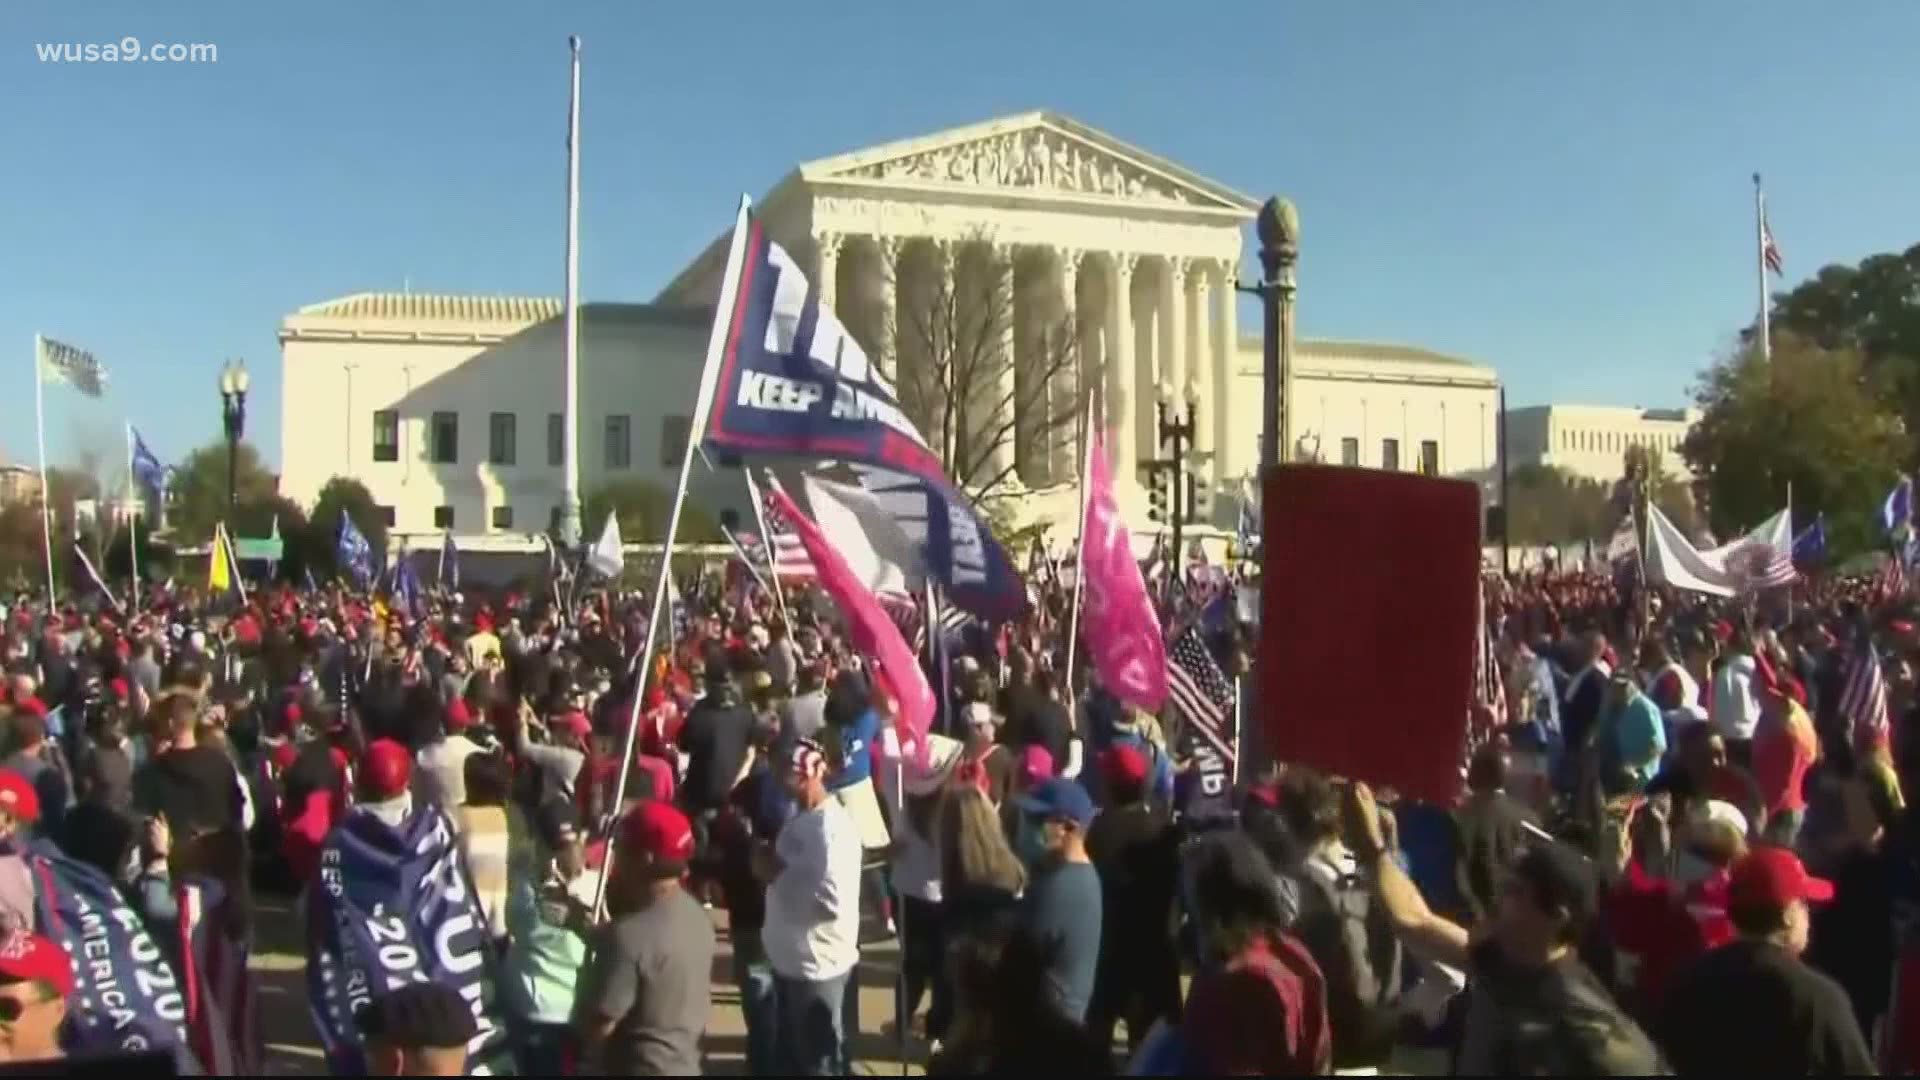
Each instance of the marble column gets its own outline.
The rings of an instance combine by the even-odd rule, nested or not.
[[[1155,398],[1163,390],[1171,395],[1169,410],[1176,410],[1181,406],[1186,384],[1185,364],[1187,343],[1185,331],[1187,262],[1184,258],[1168,257],[1164,262],[1164,272],[1157,304],[1159,310]]]
[[[828,309],[837,311],[837,293],[838,259],[843,237],[836,233],[823,232],[815,235],[817,253],[816,280],[817,294],[821,301]]]
[[[1081,458],[1079,432],[1085,410],[1076,403],[1085,402],[1086,338],[1078,313],[1078,274],[1083,252],[1071,248],[1056,251],[1056,264],[1059,270],[1056,332],[1070,335],[1070,341],[1048,342],[1044,361],[1050,365],[1059,357],[1058,370],[1048,384],[1055,389],[1050,396],[1046,420],[1052,427],[1048,440],[1052,448],[1050,479],[1054,482],[1077,478]],[[1058,350],[1068,350],[1063,357]]]
[[[923,383],[930,391],[930,426],[933,430],[926,433],[938,455],[947,462],[950,472],[963,466],[955,460],[955,433],[950,431],[947,419],[950,411],[955,420],[964,426],[965,402],[954,401],[953,370],[953,341],[940,339],[950,336],[950,330],[937,325],[944,320],[940,312],[955,301],[957,288],[956,269],[958,245],[948,240],[934,240],[933,245],[934,267],[938,280],[934,310],[924,313],[931,323],[930,336],[935,339],[927,343],[928,354],[923,360],[936,366]],[[964,485],[974,478],[966,476],[954,476]]]
[[[898,392],[898,329],[897,306],[900,239],[892,236],[881,236],[873,238],[878,256],[879,288],[879,309],[877,323],[877,340],[873,359],[883,375],[894,384]]]
[[[1111,257],[1112,272],[1109,287],[1107,370],[1105,422],[1111,434],[1110,450],[1115,481],[1125,500],[1134,490],[1138,455],[1135,412],[1140,406],[1135,393],[1134,328],[1130,294],[1132,279],[1138,256],[1130,253],[1114,253]]]
[[[1183,298],[1189,305],[1187,364],[1187,384],[1184,395],[1195,410],[1192,450],[1203,463],[1195,465],[1194,475],[1205,493],[1212,495],[1218,486],[1218,462],[1204,460],[1204,456],[1214,451],[1214,420],[1216,404],[1212,396],[1212,374],[1213,356],[1210,343],[1210,280],[1214,270],[1203,262],[1196,262],[1188,274],[1189,294]]]
[[[983,399],[988,414],[977,421],[974,429],[993,442],[985,479],[998,479],[1001,485],[1020,486],[1022,462],[1020,458],[1019,414],[1023,406],[1032,407],[1039,397],[1030,390],[1025,401],[1020,398],[1016,376],[1015,297],[1014,248],[1008,244],[994,243],[990,252],[994,281],[992,302],[996,310],[998,343],[993,367],[994,387]]]
[[[1234,394],[1237,389],[1238,347],[1236,274],[1234,261],[1222,259],[1215,266],[1219,287],[1213,297],[1216,314],[1213,326],[1213,401],[1212,424],[1216,457],[1216,474],[1222,484],[1235,483],[1257,458],[1257,447],[1244,447],[1238,443],[1234,407]]]

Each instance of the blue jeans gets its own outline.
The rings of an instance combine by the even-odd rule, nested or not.
[[[832,979],[811,981],[775,976],[775,988],[784,1074],[810,1076],[845,1076],[850,1070],[844,1023],[845,998],[854,971]]]
[[[775,976],[766,955],[758,929],[733,931],[733,975],[740,992],[741,1006],[747,1034],[746,1056],[749,1074],[757,1076],[777,1075],[779,1070],[779,1023],[775,998]]]

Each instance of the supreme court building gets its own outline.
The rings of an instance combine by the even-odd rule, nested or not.
[[[943,422],[917,389],[976,301],[1005,304],[1006,317],[984,321],[998,338],[991,377],[1023,414],[990,453],[1021,518],[1072,521],[1080,448],[1076,424],[1029,423],[1029,416],[1070,414],[1097,389],[1124,508],[1137,529],[1150,529],[1137,463],[1157,456],[1157,407],[1165,401],[1193,418],[1192,474],[1212,496],[1211,520],[1231,525],[1234,493],[1259,462],[1262,393],[1260,340],[1241,331],[1237,275],[1259,273],[1248,249],[1256,200],[1059,114],[1040,111],[801,164],[755,205],[771,237],[803,264],[854,337],[900,388],[903,407],[937,441]],[[365,482],[400,532],[525,533],[547,527],[559,503],[563,381],[559,308],[553,299],[360,293],[306,307],[283,321],[283,492],[310,502],[329,476],[344,472]],[[1292,455],[1331,463],[1488,478],[1497,473],[1498,378],[1488,367],[1408,345],[1300,340],[1295,351]],[[580,335],[580,448],[583,493],[616,479],[643,478],[671,490],[729,244],[724,232],[648,304],[583,304]],[[695,494],[713,506],[738,505],[737,484],[705,476]],[[1313,305],[1312,247],[1300,261],[1300,307]]]

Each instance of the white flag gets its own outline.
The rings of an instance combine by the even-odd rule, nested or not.
[[[891,594],[907,598],[918,594],[925,571],[917,546],[890,512],[866,489],[806,475],[802,478],[813,517],[858,578],[876,597]]]
[[[37,362],[39,377],[44,381],[69,384],[88,397],[99,398],[104,392],[109,380],[108,374],[91,353],[63,343],[42,337],[36,336]]]
[[[624,565],[624,553],[616,516],[610,509],[600,539],[586,552],[585,561],[588,568],[606,578],[618,577]]]
[[[1734,596],[1764,588],[1788,585],[1796,578],[1791,559],[1791,513],[1783,509],[1747,535],[1722,546],[1701,551],[1656,507],[1649,506],[1650,540],[1647,558],[1649,580],[1717,596]]]

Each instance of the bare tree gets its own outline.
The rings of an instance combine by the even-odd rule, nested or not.
[[[902,407],[920,428],[956,485],[976,501],[1004,496],[1021,481],[1050,483],[1084,411],[1085,395],[1078,373],[1078,335],[1072,316],[1039,317],[1039,304],[1018,304],[1011,275],[995,267],[988,244],[971,242],[958,245],[952,273],[933,274],[898,291],[901,354],[895,379]]]

